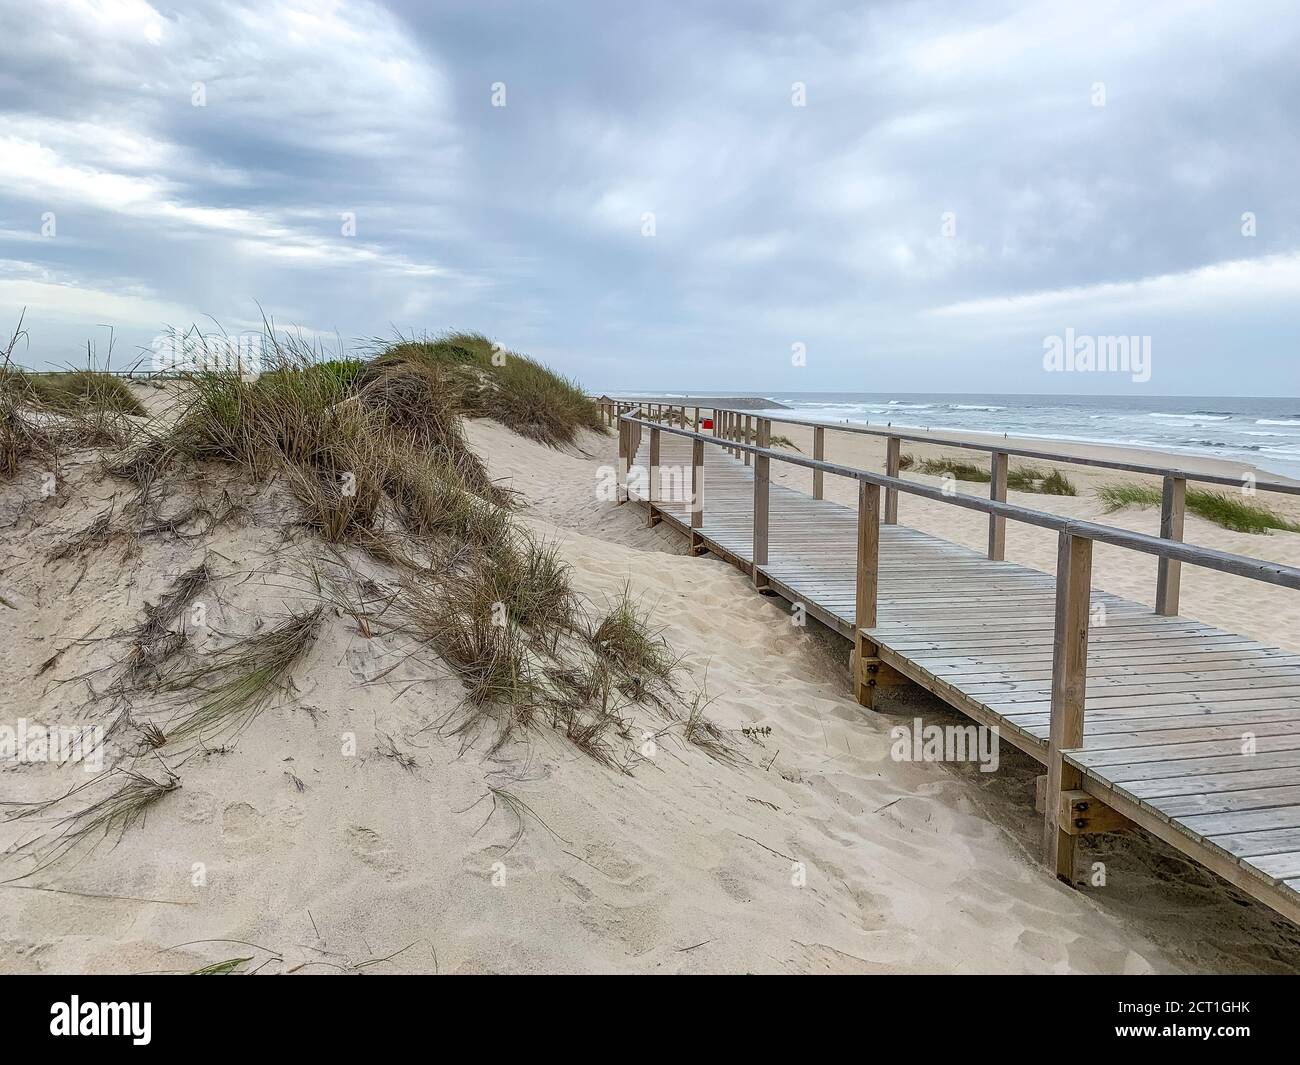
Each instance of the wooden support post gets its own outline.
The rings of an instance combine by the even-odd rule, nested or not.
[[[993,452],[991,459],[990,499],[997,502],[1006,502],[1009,466],[1009,455],[1003,452]],[[988,556],[990,560],[1001,561],[1005,559],[1006,520],[1005,516],[989,514]]]
[[[745,415],[743,419],[743,439],[744,443],[748,444],[753,442],[751,423],[751,415]],[[746,466],[751,465],[751,453],[745,452],[743,461]]]
[[[886,468],[886,475],[893,477],[899,477],[901,469],[901,440],[897,437],[892,436],[887,439]],[[886,524],[897,524],[898,502],[898,490],[893,488],[886,488],[885,493],[885,502],[883,520]]]
[[[1092,549],[1092,540],[1063,531],[1059,534],[1056,584],[1056,602],[1048,757],[1044,817],[1045,859],[1060,880],[1074,883],[1074,837],[1061,822],[1062,794],[1082,788],[1082,774],[1064,761],[1064,752],[1083,748]]]
[[[860,480],[858,505],[855,620],[854,631],[853,682],[855,696],[860,705],[873,707],[875,682],[871,669],[875,662],[876,646],[864,637],[863,630],[874,628],[877,622],[877,596],[879,569],[879,529],[881,513],[880,487]]]
[[[703,519],[704,458],[704,441],[697,439],[692,442],[692,462],[690,508],[690,552],[696,555],[702,548],[697,530],[702,529]]]
[[[700,423],[701,419],[700,412],[700,407],[696,406],[694,409],[694,414],[693,429],[696,433],[700,431]]]
[[[655,504],[659,499],[660,430],[657,426],[650,428],[649,449],[649,464],[647,486],[647,527],[652,527],[659,523],[660,517],[655,508]]]
[[[1164,477],[1160,526],[1160,537],[1181,542],[1184,534],[1186,479],[1168,476]],[[1179,611],[1181,562],[1160,557],[1158,561],[1156,601],[1156,613],[1163,616],[1177,616]]]
[[[618,481],[616,492],[616,500],[620,505],[628,501],[629,497],[628,487],[630,472],[629,443],[630,438],[629,427],[621,418],[618,422],[618,438],[619,460],[617,469]]]
[[[767,565],[769,542],[769,513],[770,459],[766,456],[756,454],[753,458],[754,478],[752,577],[755,588],[766,588],[766,581],[760,573],[760,566]],[[767,448],[770,422],[765,419],[759,419],[757,446]]]
[[[817,425],[814,429],[814,458],[818,460],[824,460],[825,442],[825,428]],[[816,468],[813,472],[813,498],[822,500],[824,488],[824,472]]]

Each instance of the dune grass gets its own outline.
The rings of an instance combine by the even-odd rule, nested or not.
[[[628,680],[632,692],[638,696],[652,685],[659,684],[671,691],[673,677],[678,663],[662,634],[653,630],[649,623],[649,612],[631,595],[630,588],[626,586],[590,631],[589,640],[598,653],[620,669]]]
[[[70,414],[88,411],[103,411],[142,417],[148,412],[121,378],[101,371],[89,369],[63,372],[25,373],[27,387],[38,404],[46,409]]]
[[[1243,498],[1224,492],[1190,487],[1186,489],[1185,504],[1188,511],[1229,530],[1267,536],[1272,530],[1300,532],[1300,525],[1264,506],[1246,502]],[[1162,490],[1130,483],[1110,483],[1098,487],[1096,491],[1108,514],[1129,507],[1149,508],[1162,506]]]
[[[400,338],[395,342],[377,345],[376,365],[408,362],[443,369],[455,384],[461,412],[469,417],[491,417],[521,435],[551,446],[568,445],[584,429],[603,434],[609,432],[603,423],[598,405],[587,397],[578,383],[519,353],[505,350],[480,333],[448,333],[436,338]]]
[[[37,858],[37,864],[14,880],[27,879],[69,855],[83,844],[91,848],[113,834],[119,838],[146,818],[148,810],[166,795],[180,787],[180,778],[164,766],[162,777],[156,778],[136,770],[117,767],[107,770],[56,799],[30,804],[0,804],[17,808],[10,816],[16,818],[45,814],[67,800],[80,797],[84,791],[93,794],[104,792],[109,785],[120,782],[105,794],[58,820],[53,829],[17,849],[12,853]]]
[[[163,683],[164,690],[199,692],[193,707],[179,714],[167,730],[168,741],[185,740],[204,742],[216,736],[227,737],[243,731],[284,689],[291,671],[313,644],[322,622],[323,605],[306,611],[291,613],[286,620],[270,629],[254,633],[210,654],[197,665],[175,670]]]
[[[1046,495],[1074,496],[1078,494],[1076,487],[1061,470],[1053,469],[1047,472],[1038,467],[1016,465],[1009,468],[1007,480],[1009,489]],[[970,462],[949,456],[927,459],[917,459],[913,454],[901,454],[899,466],[900,471],[910,470],[933,475],[949,474],[957,480],[972,483],[991,483],[991,470]]]
[[[990,472],[975,464],[948,456],[935,458],[916,460],[906,468],[913,469],[921,473],[936,475],[950,474],[958,480],[973,483],[988,483],[991,479]]]
[[[1008,488],[1025,492],[1062,496],[1077,496],[1078,492],[1074,484],[1060,470],[1052,469],[1049,473],[1036,466],[1012,466],[1008,471]]]
[[[610,738],[627,730],[623,699],[664,702],[677,661],[660,635],[651,631],[647,614],[626,593],[595,623],[588,618],[555,545],[535,537],[512,516],[513,494],[495,484],[464,434],[464,416],[490,416],[527,437],[555,446],[573,441],[583,428],[604,432],[598,407],[575,384],[526,357],[497,348],[481,334],[461,333],[387,343],[368,360],[332,356],[297,335],[276,335],[268,322],[265,342],[270,358],[258,375],[235,368],[197,369],[187,374],[174,415],[134,426],[122,446],[100,458],[105,472],[136,485],[136,540],[146,514],[161,522],[151,501],[173,473],[198,472],[208,463],[228,465],[254,483],[280,481],[299,501],[296,523],[330,544],[354,544],[405,573],[390,598],[403,629],[437,654],[465,684],[466,728],[488,716],[502,726],[497,745],[515,731],[545,719],[588,754],[614,765]],[[207,562],[182,574],[136,628],[112,691],[184,695],[187,704],[162,728],[149,723],[152,745],[165,749],[241,732],[282,691],[322,624],[323,606],[297,614],[197,658],[173,621],[213,575]],[[23,437],[35,424],[21,418],[24,406],[42,409],[28,378],[11,374],[0,387],[16,456],[37,450],[44,441]],[[56,557],[71,557],[128,531],[111,506],[84,530],[54,547]],[[65,407],[125,387],[118,379],[100,375],[63,377]],[[127,404],[104,401],[119,414]]]

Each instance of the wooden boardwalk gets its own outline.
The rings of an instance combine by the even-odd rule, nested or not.
[[[1064,761],[1081,775],[1082,790],[1100,802],[1075,810],[1079,832],[1137,823],[1300,924],[1300,656],[1183,617],[1155,615],[1150,607],[1093,589],[1088,631],[1082,744],[1063,751]],[[1048,758],[1058,603],[1057,578],[894,523],[880,528],[876,625],[863,631],[892,677],[917,683],[1046,765]],[[775,484],[768,486],[768,558],[758,569],[755,583],[767,587],[853,639],[859,528],[855,510]],[[664,432],[659,435],[658,469],[686,471],[685,490],[660,483],[650,504],[645,486],[629,481],[629,497],[693,537],[692,541],[753,573],[755,468],[717,446],[704,446],[702,523],[692,531],[689,498],[693,440]],[[641,433],[631,465],[649,467],[649,432]]]

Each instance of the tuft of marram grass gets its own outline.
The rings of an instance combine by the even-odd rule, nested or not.
[[[707,717],[706,710],[711,700],[707,699],[703,687],[695,695],[687,708],[687,715],[683,722],[683,737],[689,743],[698,747],[717,760],[728,763],[737,761],[736,750],[724,731]]]
[[[67,414],[90,412],[106,412],[142,417],[147,416],[147,411],[120,377],[93,369],[85,369],[62,372],[26,373],[27,386],[36,403],[46,409]]]
[[[1185,505],[1187,510],[1232,531],[1266,535],[1273,530],[1300,532],[1300,525],[1264,506],[1250,503],[1224,492],[1188,487],[1185,494]],[[1132,506],[1147,508],[1162,506],[1162,492],[1158,489],[1130,483],[1112,483],[1099,486],[1096,491],[1108,514]]]
[[[284,689],[291,672],[312,645],[318,632],[324,608],[318,606],[309,610],[290,614],[284,622],[269,631],[256,632],[210,654],[202,664],[172,673],[161,686],[168,691],[197,690],[200,694],[192,709],[179,715],[167,730],[168,741],[205,741],[211,737],[236,735],[249,725]]]
[[[589,641],[596,651],[620,669],[628,680],[633,697],[638,698],[656,683],[672,692],[677,662],[662,634],[651,629],[648,614],[631,595],[629,587],[625,587],[610,608],[589,633]]]
[[[1063,496],[1077,496],[1078,492],[1073,483],[1060,470],[1053,470],[1048,476],[1041,481],[1036,490],[1043,494]]]
[[[180,787],[180,778],[164,767],[164,775],[157,779],[132,769],[115,766],[55,800],[22,806],[9,816],[16,818],[38,815],[85,791],[93,793],[118,780],[123,782],[103,797],[58,820],[53,828],[17,850],[15,854],[35,856],[39,863],[16,879],[26,879],[64,858],[82,844],[92,847],[115,833],[119,839],[132,827],[145,819],[148,810],[166,795]]]
[[[577,383],[525,355],[503,349],[479,333],[450,333],[438,338],[404,338],[381,347],[378,362],[411,361],[444,369],[455,384],[461,412],[471,417],[491,417],[521,435],[552,446],[572,444],[581,430],[606,433],[597,403],[588,398]]]
[[[500,613],[494,587],[478,569],[468,568],[434,585],[414,577],[407,577],[393,606],[403,619],[404,629],[432,648],[467,688],[465,702],[470,711],[453,732],[464,735],[486,721],[494,722],[498,733],[489,751],[495,752],[511,738],[516,729],[529,727],[542,700],[542,691],[529,658],[521,630]]]
[[[1034,466],[1015,466],[1008,470],[1008,487],[1014,490],[1032,493],[1063,496],[1074,496],[1078,494],[1074,484],[1059,470],[1053,469],[1049,472]]]
[[[991,479],[991,472],[972,463],[951,457],[946,456],[938,458],[919,460],[914,467],[918,472],[934,475],[950,474],[958,480],[973,483],[988,483]]]

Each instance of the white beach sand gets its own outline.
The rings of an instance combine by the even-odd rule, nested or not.
[[[333,614],[295,679],[294,697],[263,712],[226,753],[200,753],[173,767],[183,782],[116,842],[0,889],[0,972],[176,972],[246,955],[265,972],[335,972],[364,963],[375,972],[1289,972],[1300,971],[1300,931],[1155,842],[1111,836],[1085,857],[1107,862],[1108,886],[1083,893],[1059,884],[1040,866],[1032,790],[1036,766],[1005,748],[1001,771],[891,761],[889,729],[895,722],[960,720],[920,692],[873,715],[848,694],[845,645],[827,634],[791,628],[788,614],[719,560],[685,557],[675,533],[643,529],[641,513],[595,499],[596,468],[614,463],[615,438],[585,437],[582,451],[554,452],[482,421],[468,431],[493,471],[525,495],[527,524],[559,542],[577,586],[598,605],[630,583],[683,658],[687,691],[707,683],[710,717],[724,729],[771,728],[754,740],[737,736],[740,764],[722,764],[669,731],[631,776],[600,766],[546,728],[490,758],[439,731],[462,695],[459,682],[402,656],[408,648],[360,635],[353,619]],[[0,696],[9,713],[53,723],[75,719],[88,694],[84,675],[121,652],[98,639],[138,621],[141,607],[209,551],[220,576],[216,627],[235,632],[309,601],[301,574],[313,541],[278,529],[285,513],[261,496],[251,525],[217,531],[209,543],[147,542],[142,555],[119,566],[111,548],[79,561],[43,562],[51,543],[86,524],[120,488],[85,463],[54,500],[41,500],[34,472],[0,490],[5,557],[0,574]],[[1276,642],[1298,644],[1294,596],[1185,571],[1184,610]],[[81,768],[0,765],[0,800],[27,801],[56,794],[84,779]],[[1100,552],[1097,583],[1123,594],[1149,598],[1154,582],[1152,559]],[[1300,536],[1240,537],[1189,519],[1188,540],[1300,561]],[[904,499],[901,520],[978,546],[983,522]],[[1052,544],[1012,529],[1008,556],[1050,567]],[[1031,498],[1062,513],[1097,514],[1094,500]],[[0,849],[27,838],[39,824],[0,823]],[[376,749],[386,736],[415,762],[408,770]],[[341,754],[347,732],[356,733],[356,756]],[[666,723],[645,712],[637,725],[656,730]],[[1118,517],[1149,530],[1154,517]],[[24,872],[9,860],[1,880]],[[829,458],[857,458],[833,445]]]

